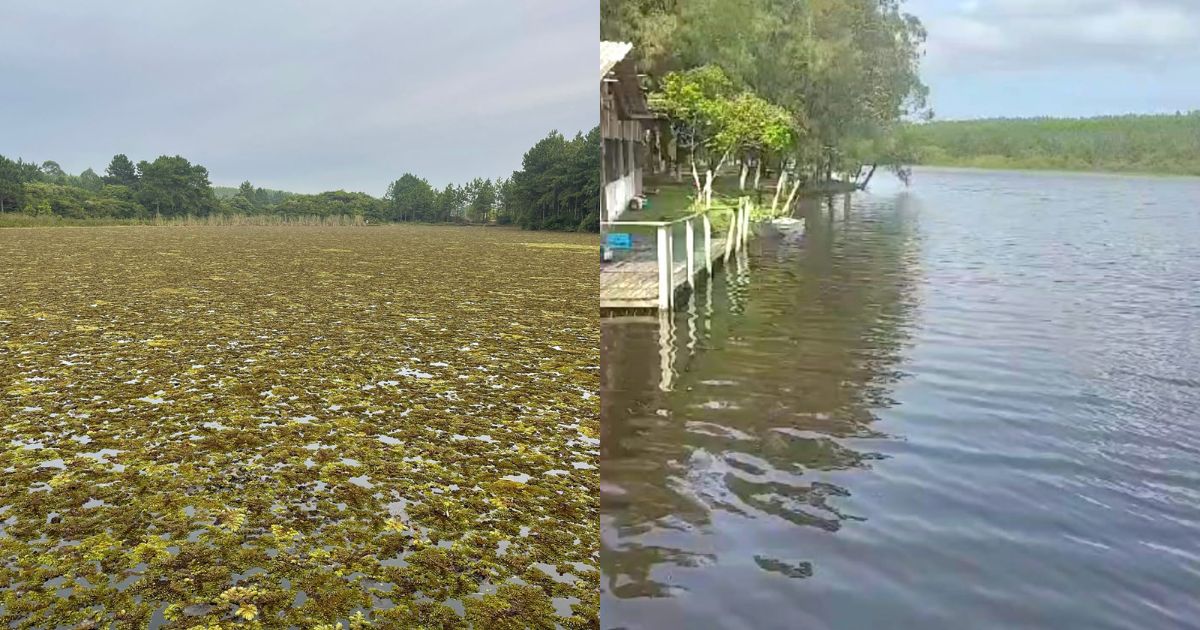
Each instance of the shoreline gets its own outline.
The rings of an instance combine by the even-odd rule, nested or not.
[[[240,223],[222,222],[209,223],[201,220],[188,222],[184,221],[173,222],[165,221],[161,223],[114,219],[110,221],[99,221],[68,219],[46,220],[18,213],[7,213],[0,216],[0,230],[23,229],[78,229],[101,228],[216,228],[272,227],[303,228],[375,228],[393,226],[410,226],[484,228],[519,231],[518,232],[598,235],[598,232],[557,230],[526,230],[512,224],[501,225],[497,224],[434,222],[390,222],[357,224],[351,223],[311,223],[299,221],[291,222],[259,222],[249,221]],[[29,225],[14,224],[29,219]]]
[[[1169,179],[1200,179],[1200,174],[1190,174],[1132,171],[1104,170],[1079,170],[1008,166],[980,166],[937,163],[928,163],[924,164],[912,164],[912,168],[935,170],[969,171],[978,172],[1000,172],[1039,173],[1059,175],[1098,176],[1118,176],[1136,178]]]

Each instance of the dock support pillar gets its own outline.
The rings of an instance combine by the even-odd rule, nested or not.
[[[742,218],[741,243],[743,246],[747,244],[749,240],[750,214],[750,206],[748,198],[743,198],[742,203]]]
[[[704,232],[704,260],[707,277],[711,277],[712,273],[712,227],[711,220],[708,214],[704,214],[702,217]]]
[[[739,228],[740,218],[740,212],[734,210],[729,219],[729,225],[726,234],[724,260],[727,265],[734,248],[734,244],[739,237],[740,232]]]
[[[657,231],[657,245],[658,281],[658,307],[661,311],[670,310],[673,293],[673,289],[671,240],[668,226],[658,226]]]
[[[685,281],[689,288],[694,289],[695,283],[694,279],[695,273],[695,246],[694,223],[693,219],[688,219],[685,222],[686,235],[685,233],[686,267],[686,272],[687,276]]]

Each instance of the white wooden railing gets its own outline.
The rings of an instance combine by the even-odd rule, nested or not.
[[[751,206],[748,198],[743,197],[735,208],[721,208],[698,211],[684,217],[668,221],[625,221],[621,220],[602,222],[602,231],[607,232],[638,227],[652,227],[656,230],[655,255],[657,271],[657,307],[661,310],[671,309],[674,305],[676,289],[684,284],[693,290],[698,271],[696,263],[697,243],[695,226],[698,220],[703,228],[701,243],[703,256],[703,270],[707,277],[713,273],[714,263],[726,261],[749,241]],[[729,227],[722,244],[723,252],[715,251],[711,216],[728,213],[731,217]],[[675,233],[677,229],[684,229],[685,264],[681,278],[676,278],[675,263]]]

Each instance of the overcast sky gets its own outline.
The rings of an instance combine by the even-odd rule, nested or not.
[[[1082,115],[1187,111],[1200,108],[1200,0],[907,0],[906,9],[921,18],[929,31],[928,52],[922,73],[932,92],[932,104],[939,119],[993,116]]]
[[[101,174],[114,153],[125,153],[135,161],[176,153],[207,167],[214,185],[235,185],[247,178],[258,186],[302,192],[343,189],[381,195],[389,182],[409,170],[439,185],[480,177],[506,176],[519,166],[523,152],[553,128],[570,135],[598,124],[595,77],[599,4],[594,0],[418,0],[259,2],[217,1],[192,2],[64,0],[5,0],[0,6],[0,154],[39,161],[54,159],[72,174],[91,167]]]

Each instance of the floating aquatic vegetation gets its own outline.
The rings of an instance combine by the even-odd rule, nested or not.
[[[195,628],[598,627],[598,333],[595,261],[580,254],[595,238],[450,227],[306,228],[146,228],[0,230],[0,586],[0,623],[23,628]]]

